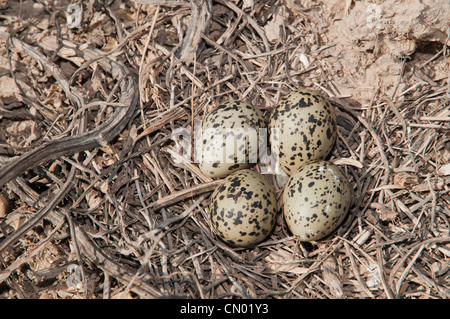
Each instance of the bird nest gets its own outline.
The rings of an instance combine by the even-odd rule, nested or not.
[[[335,1],[286,1],[274,7],[275,1],[204,0],[195,2],[144,0],[130,2],[117,0],[75,5],[65,1],[6,1],[1,4],[0,47],[0,190],[11,208],[0,215],[0,298],[156,298],[160,297],[217,298],[450,298],[450,245],[449,42],[447,1],[437,1],[441,14],[426,22],[431,15],[425,8],[387,1],[380,5]],[[246,100],[261,110],[267,118],[282,95],[297,87],[311,87],[327,95],[337,111],[338,138],[329,160],[340,166],[350,180],[354,198],[349,215],[335,232],[320,242],[300,242],[288,231],[280,208],[275,229],[268,238],[252,249],[230,248],[212,233],[208,216],[209,195],[220,182],[201,174],[189,149],[195,122],[220,102],[230,99]],[[274,175],[267,174],[280,199],[283,190]],[[408,30],[395,29],[395,22],[407,21]],[[391,5],[392,15],[385,19],[383,6]],[[173,132],[186,132],[182,139]]]

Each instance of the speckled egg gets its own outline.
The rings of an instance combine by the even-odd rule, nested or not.
[[[296,171],[299,167],[308,162],[315,160],[325,159],[331,151],[335,143],[337,135],[337,131],[336,116],[333,108],[329,101],[321,94],[311,89],[302,88],[291,92],[280,99],[273,112],[270,118],[269,125],[271,134],[270,138],[271,148],[279,162],[281,168],[289,175]]]
[[[212,194],[209,207],[210,211],[210,220],[214,233],[225,242],[230,245],[236,247],[250,247],[255,245],[260,242],[269,235],[275,225],[277,212],[277,203],[274,189],[264,176],[255,171],[248,169],[244,169],[233,173],[224,179]]]
[[[259,139],[260,129],[266,130],[266,124],[263,116],[261,112],[248,103],[242,101],[232,100],[219,105],[205,116],[198,131],[195,144],[197,161],[202,172],[209,177],[217,178],[224,177],[240,169],[247,168],[258,161],[259,143]]]
[[[282,198],[284,218],[289,228],[293,234],[303,241],[308,241],[319,240],[328,235],[332,232],[341,224],[348,212],[351,204],[351,189],[347,178],[338,166],[326,161],[315,161],[306,164],[290,176],[289,180],[285,186]]]

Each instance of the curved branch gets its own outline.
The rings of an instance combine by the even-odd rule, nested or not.
[[[135,78],[128,72],[126,68],[121,62],[110,59],[102,58],[97,61],[101,67],[111,74],[114,78],[119,79],[121,92],[120,103],[127,106],[117,108],[110,118],[101,125],[91,131],[76,135],[66,137],[56,140],[49,141],[24,154],[11,158],[7,163],[0,163],[0,187],[29,169],[49,160],[68,155],[73,154],[103,146],[117,136],[124,128],[131,118],[135,110],[138,99],[138,90]],[[70,100],[74,103],[79,103],[81,94],[73,88],[70,88],[68,83],[57,67],[35,48],[27,44],[16,38],[10,38],[12,44],[39,61],[55,78],[62,87]],[[87,48],[83,50],[77,50],[77,53],[86,60],[95,59],[104,53],[94,49]]]

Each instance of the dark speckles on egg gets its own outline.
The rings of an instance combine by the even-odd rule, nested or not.
[[[272,150],[276,156],[282,169],[289,175],[297,170],[302,165],[310,161],[325,159],[331,151],[336,140],[337,135],[336,116],[333,108],[329,101],[321,94],[311,89],[303,88],[292,92],[281,98],[279,102],[272,113],[269,124],[269,130],[278,130],[278,134],[271,134],[270,139]],[[277,139],[271,137],[277,135]],[[279,143],[277,148],[275,143]],[[300,144],[303,148],[299,149]]]
[[[262,241],[272,230],[275,224],[276,216],[277,212],[275,192],[271,184],[267,181],[265,177],[255,171],[247,169],[244,169],[233,173],[224,179],[211,196],[209,208],[209,213],[212,228],[215,234],[225,242],[233,246],[246,247],[251,247]]]
[[[224,177],[238,170],[250,167],[256,161],[259,150],[258,143],[251,143],[254,139],[258,140],[259,136],[259,129],[267,127],[263,114],[248,103],[240,101],[232,100],[219,105],[205,116],[195,138],[195,146],[199,167],[204,174],[214,178]]]
[[[282,199],[283,203],[283,211],[286,223],[293,234],[303,241],[319,240],[333,232],[342,222],[347,214],[351,203],[351,191],[349,183],[346,177],[339,167],[331,163],[324,161],[314,161],[304,165],[291,175],[285,186]]]

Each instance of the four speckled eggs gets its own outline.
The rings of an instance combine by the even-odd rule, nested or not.
[[[336,115],[330,102],[318,92],[304,88],[291,92],[280,99],[269,120],[271,150],[283,171],[291,176],[285,186],[282,199],[284,216],[287,225],[293,234],[302,241],[320,240],[330,234],[341,224],[348,212],[351,204],[351,189],[346,176],[337,166],[325,160],[333,148],[336,141],[337,133]],[[251,247],[262,241],[272,230],[275,224],[277,209],[275,193],[270,183],[261,175],[253,170],[245,169],[249,163],[225,165],[219,161],[206,164],[200,162],[200,168],[210,177],[222,177],[227,176],[212,194],[210,204],[210,218],[214,233],[225,242],[236,247]],[[231,101],[221,105],[205,117],[203,129],[213,127],[250,127],[259,128],[264,127],[265,123],[261,113],[245,102]],[[202,146],[208,145],[215,148],[225,147],[226,143],[222,144],[216,143],[213,135],[202,140]],[[250,151],[246,146],[234,150],[234,155],[244,152],[248,163]]]

